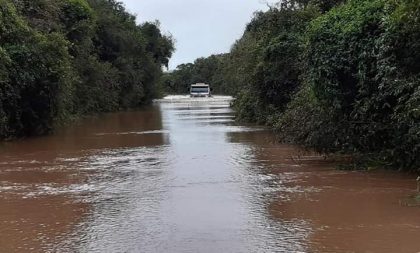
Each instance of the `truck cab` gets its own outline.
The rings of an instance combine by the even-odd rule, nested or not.
[[[190,90],[190,96],[193,97],[211,97],[211,90],[210,85],[202,83],[199,83],[191,85]]]

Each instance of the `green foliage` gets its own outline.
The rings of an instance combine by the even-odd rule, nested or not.
[[[226,77],[239,91],[241,86],[247,87],[236,100],[235,107],[240,108],[244,105],[254,105],[245,110],[238,110],[238,120],[249,120],[269,125],[274,124],[276,118],[286,107],[295,93],[301,85],[300,77],[304,68],[303,62],[305,39],[305,30],[307,25],[311,20],[320,15],[318,8],[293,1],[282,3],[281,8],[273,8],[266,12],[257,13],[254,18],[248,25],[244,35],[234,46],[231,52],[231,62],[228,66]]]
[[[300,85],[300,77],[303,67],[302,63],[303,61],[302,57],[304,50],[304,40],[303,33],[308,22],[319,14],[316,10],[310,8],[306,8],[302,10],[296,10],[284,9],[277,11],[273,11],[277,17],[274,27],[270,27],[274,34],[268,41],[262,51],[262,55],[261,62],[256,66],[251,85],[258,95],[261,102],[274,108],[278,111],[282,111],[287,104]]]
[[[2,49],[2,70],[1,95],[0,99],[1,105],[1,120],[0,137],[5,138],[12,136],[43,134],[51,129],[55,118],[62,113],[59,99],[61,94],[67,92],[68,85],[67,81],[69,73],[69,56],[67,48],[67,43],[61,35],[56,33],[42,34],[30,28],[18,14],[13,4],[7,1],[0,1],[1,14],[1,21],[2,27],[0,28],[1,36],[0,42]]]
[[[300,143],[324,152],[341,152],[362,154],[364,160],[375,160],[382,164],[405,169],[418,169],[420,165],[420,136],[419,132],[420,120],[418,113],[419,103],[420,72],[418,67],[420,54],[418,48],[419,31],[418,26],[419,3],[415,1],[399,1],[377,0],[373,1],[353,0],[346,4],[329,12],[313,21],[309,28],[306,50],[307,68],[303,77],[307,83],[301,92],[289,106],[285,114],[280,117],[277,126],[285,140]]]
[[[108,1],[90,0],[91,5],[97,12],[97,23],[98,27],[96,36],[94,42],[98,54],[99,60],[111,63],[114,68],[119,72],[120,94],[120,99],[119,103],[122,108],[136,107],[149,101],[155,94],[155,85],[161,73],[161,69],[162,65],[166,66],[174,48],[171,38],[162,35],[158,28],[158,24],[148,23],[138,26],[135,22],[135,17],[127,13],[121,3],[113,1]]]
[[[245,32],[242,38],[237,41],[233,46],[230,53],[227,55],[225,63],[225,69],[223,73],[225,81],[229,84],[229,91],[234,94],[235,94],[243,90],[243,87],[248,85],[251,81],[252,75],[254,71],[255,66],[258,64],[260,56],[260,48],[258,45],[258,37]]]
[[[161,67],[166,65],[173,50],[173,44],[171,38],[161,34],[158,24],[150,23],[137,25],[134,16],[128,13],[121,3],[111,0],[31,0],[0,0],[0,138],[4,139],[49,133],[55,125],[66,121],[76,115],[111,111],[139,106],[151,100],[155,94],[155,85],[161,74]]]
[[[26,21],[28,25],[38,31],[46,33],[59,31],[61,29],[61,25],[59,21],[60,9],[61,4],[63,0],[35,0],[31,1],[25,0],[9,0],[6,2],[11,2],[15,6],[18,11],[20,18]]]
[[[97,112],[109,112],[119,110],[119,98],[120,90],[118,80],[118,71],[109,63],[100,62],[94,57],[90,57],[81,62],[79,59],[78,64],[83,64],[78,67],[79,75],[79,81],[75,84],[76,90],[75,88],[74,104],[79,106],[75,109],[78,114],[89,114]]]
[[[60,15],[60,21],[64,27],[62,29],[67,38],[72,44],[70,49],[70,53],[75,57],[88,57],[92,52],[92,38],[94,35],[94,26],[95,22],[94,17],[94,12],[85,0],[67,0],[62,3],[62,9]]]
[[[320,106],[311,89],[307,85],[299,91],[288,105],[287,109],[277,120],[274,126],[283,142],[288,142],[303,145],[309,148],[313,148],[320,152],[334,152],[339,150],[339,143],[335,143],[335,139],[336,133],[332,133],[332,130],[336,132],[342,130],[334,126],[335,122],[333,116],[328,108],[324,108]]]

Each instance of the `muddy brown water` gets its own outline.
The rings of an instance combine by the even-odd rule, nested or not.
[[[272,133],[262,128],[234,124],[228,98],[219,98],[195,101],[184,98],[170,101],[166,99],[140,111],[108,114],[86,119],[53,135],[0,144],[0,252],[223,252],[420,252],[420,209],[400,205],[400,200],[415,193],[415,180],[413,176],[389,172],[348,172],[335,170],[335,164],[303,151],[296,147],[276,144]]]

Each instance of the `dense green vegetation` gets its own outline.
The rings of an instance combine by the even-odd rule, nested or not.
[[[293,142],[301,143],[325,152],[338,151],[360,154],[365,161],[401,168],[420,170],[420,74],[419,27],[420,1],[396,1],[380,0],[370,1],[354,0],[329,12],[313,21],[308,29],[305,61],[306,67],[303,77],[304,84],[286,112],[280,117],[276,124],[286,138]]]
[[[168,60],[174,48],[171,38],[161,34],[157,23],[136,24],[135,17],[127,12],[121,3],[114,0],[0,0],[0,139],[44,134],[50,132],[56,124],[60,124],[75,116],[99,112],[106,112],[129,108],[137,107],[150,101],[156,94],[155,85],[162,73],[162,67],[168,64]]]
[[[203,81],[210,82],[215,75],[224,90],[237,96],[234,106],[238,119],[269,125],[276,129],[282,141],[300,144],[324,153],[336,152],[352,154],[366,166],[378,166],[420,171],[420,2],[416,0],[287,0],[265,12],[257,13],[247,26],[243,36],[234,44],[230,53],[223,56],[222,69],[214,72],[213,76]],[[169,76],[169,80],[178,74],[176,83],[191,79],[183,79],[196,64],[181,66]]]

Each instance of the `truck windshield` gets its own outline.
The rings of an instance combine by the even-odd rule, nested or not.
[[[192,93],[209,93],[209,88],[207,87],[192,87],[191,90]]]

